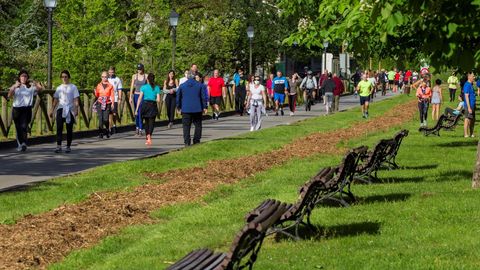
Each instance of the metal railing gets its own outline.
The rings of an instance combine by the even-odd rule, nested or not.
[[[53,98],[55,91],[51,90],[42,90],[35,98],[33,107],[32,118],[30,125],[30,134],[34,136],[52,135],[56,131],[55,124],[55,114],[52,118],[49,114],[52,108]],[[95,101],[93,90],[79,90],[80,96],[80,101],[79,112],[74,131],[93,130],[98,127],[98,121],[96,115],[91,109]],[[0,113],[0,129],[1,135],[0,140],[15,139],[15,128],[12,128],[13,124],[12,115],[12,100],[8,98],[8,91],[0,91],[1,106]],[[121,94],[121,101],[118,105],[118,116],[120,121],[119,126],[133,124],[135,121],[133,106],[129,101],[129,97],[130,89],[122,89]],[[234,107],[234,99],[231,87],[227,87],[227,97],[225,98],[222,110],[232,110]],[[167,110],[162,97],[161,101],[158,104],[159,112],[157,116],[158,120],[167,120]],[[175,118],[180,118],[176,112]]]

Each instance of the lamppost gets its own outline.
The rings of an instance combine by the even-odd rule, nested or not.
[[[47,9],[48,11],[48,64],[47,83],[47,87],[50,91],[52,88],[52,15],[53,11],[57,4],[57,0],[44,0],[44,5]]]
[[[254,36],[254,30],[253,26],[249,26],[247,29],[247,35],[249,39],[250,54],[249,61],[249,74],[252,74],[252,40]]]
[[[348,52],[347,54],[348,43],[346,40],[344,43],[344,47],[345,63],[345,80],[348,76]]]
[[[323,43],[324,49],[324,74],[327,68],[327,58],[326,60],[327,53],[327,49],[329,45],[329,42],[328,41],[324,41]]]
[[[172,50],[172,70],[176,69],[175,68],[175,62],[176,44],[176,28],[178,24],[179,14],[174,11],[176,10],[172,10],[170,14],[169,23],[172,28],[172,43],[173,41]]]

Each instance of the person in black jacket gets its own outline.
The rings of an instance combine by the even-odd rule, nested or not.
[[[203,84],[196,81],[194,71],[189,70],[187,77],[189,79],[178,88],[176,99],[177,109],[182,116],[184,142],[185,146],[190,146],[191,142],[191,137],[190,132],[192,123],[194,124],[195,128],[193,144],[199,144],[202,134],[202,113],[207,114],[206,96]]]
[[[333,93],[336,87],[335,81],[334,81],[332,77],[332,73],[329,73],[328,76],[327,80],[324,81],[322,86],[324,94],[326,110],[326,114],[330,114],[332,111]]]

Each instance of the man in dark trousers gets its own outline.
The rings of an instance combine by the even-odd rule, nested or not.
[[[182,114],[183,133],[185,146],[190,146],[191,142],[191,137],[190,132],[192,123],[194,124],[195,128],[193,144],[199,143],[202,135],[202,113],[207,114],[206,97],[202,84],[196,81],[194,71],[190,70],[187,76],[187,81],[178,88],[176,98],[177,110]]]

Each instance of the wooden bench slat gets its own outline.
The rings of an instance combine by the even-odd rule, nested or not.
[[[195,250],[186,255],[185,257],[181,259],[176,263],[170,266],[167,270],[182,270],[186,269],[188,265],[190,265],[194,262],[200,257],[207,255],[212,255],[213,253],[214,252],[208,249],[198,249],[200,250]]]

